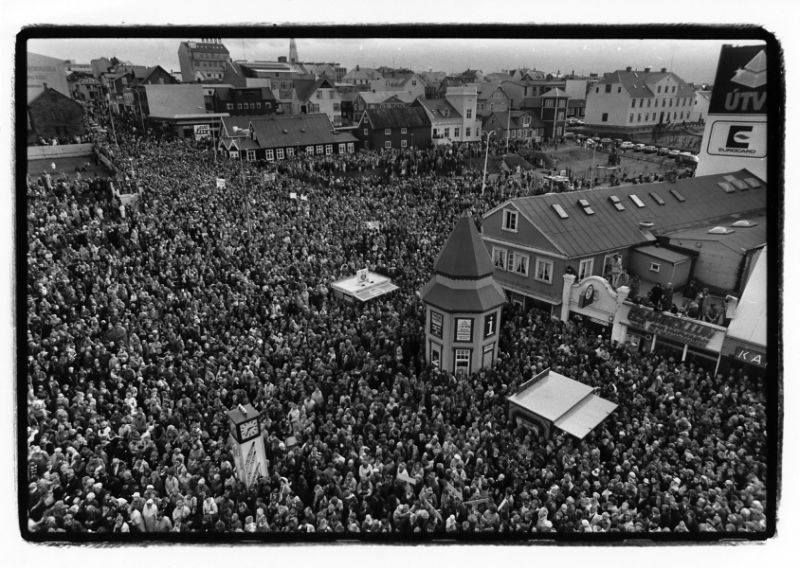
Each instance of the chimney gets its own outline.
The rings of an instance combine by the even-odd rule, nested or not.
[[[651,72],[651,67],[645,67],[644,72],[648,73]]]
[[[360,65],[357,65],[356,67],[356,71],[360,71]]]
[[[285,63],[287,62],[287,57],[285,56],[279,56],[278,58],[278,62]]]
[[[629,67],[626,67],[626,71],[628,72],[632,71],[632,67],[631,66],[627,66]]]
[[[667,68],[665,67],[663,68],[661,68],[661,72],[663,73],[667,72]]]

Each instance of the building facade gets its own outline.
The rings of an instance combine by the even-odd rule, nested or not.
[[[66,96],[72,96],[67,81],[67,61],[30,52],[27,52],[26,72],[27,102],[31,102],[48,89],[52,89]]]
[[[664,68],[655,73],[648,67],[643,71],[637,71],[629,67],[624,70],[620,70],[607,74],[589,90],[586,100],[585,121],[587,125],[637,128],[661,124],[686,122],[690,121],[694,103],[694,90],[678,76]]]
[[[403,149],[412,147],[425,148],[431,146],[431,122],[423,107],[406,107],[404,108],[378,109],[369,109],[364,112],[354,132],[365,148],[374,150],[387,149]]]
[[[48,138],[71,138],[84,135],[86,133],[83,119],[84,113],[82,105],[70,97],[52,88],[48,88],[28,104],[28,119],[32,136]]]
[[[178,51],[179,61],[183,83],[221,83],[225,72],[226,62],[230,60],[230,53],[220,40],[199,41],[185,41],[180,43]]]

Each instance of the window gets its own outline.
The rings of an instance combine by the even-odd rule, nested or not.
[[[612,91],[612,85],[610,84],[606,84],[605,87],[605,93],[611,93]]]
[[[601,121],[603,122],[607,122],[608,120],[608,113],[602,113]]]
[[[647,107],[650,108],[651,106],[651,101],[652,101],[651,99],[647,99]]]
[[[649,194],[654,201],[659,205],[665,205],[665,202],[662,197],[658,194],[653,192],[649,192]]]
[[[242,110],[242,103],[237,103],[237,110]]]
[[[333,104],[333,111],[335,112],[339,112],[341,111],[341,107],[340,103],[336,102],[334,103]]]
[[[510,210],[504,210],[503,215],[503,224],[502,229],[510,231],[517,232],[518,216],[518,212]]]
[[[621,86],[618,86],[618,91],[616,92],[621,93]]]
[[[347,149],[348,153],[354,153],[354,149],[355,147],[353,142],[347,144]]]
[[[553,265],[553,261],[537,258],[536,262],[535,279],[539,281],[544,282],[549,284],[552,283]]]
[[[384,130],[384,134],[388,136],[389,135],[391,135],[391,129],[388,129],[388,128]]]
[[[346,152],[346,144],[344,143],[338,145],[338,153],[341,154],[345,154]]]
[[[634,118],[634,114],[632,112],[629,116],[629,122],[633,122]]]
[[[645,206],[644,202],[636,195],[632,193],[629,197],[634,203],[638,208],[644,208]]]
[[[261,109],[261,102],[257,102],[256,104],[256,108],[259,109]]]
[[[585,278],[592,275],[593,271],[593,265],[594,259],[590,258],[591,259],[585,259],[580,261],[579,265],[577,282],[581,281]]]
[[[284,153],[284,149],[282,148],[278,148],[276,151],[276,158],[279,160],[283,160],[285,156]]]
[[[401,139],[401,148],[407,148],[407,140],[403,139],[402,141]]]
[[[323,145],[316,145],[316,154],[318,155],[322,155],[324,150],[323,149]]]
[[[657,273],[660,272],[660,263],[651,262],[649,265],[649,271]]]
[[[291,158],[294,157],[295,153],[295,149],[292,147],[286,149],[286,154],[287,158]]]
[[[470,108],[466,110],[466,117],[467,119],[471,119],[472,117],[472,109]]]
[[[649,121],[650,117],[650,113],[646,113],[645,116],[645,122]]]
[[[455,349],[454,366],[454,372],[457,373],[462,372],[468,375],[470,372],[471,349]]]
[[[401,128],[401,134],[407,134],[407,128]]]
[[[642,115],[640,114],[642,113],[637,113],[637,122],[641,122]]]
[[[274,159],[274,153],[273,149],[267,149],[266,152],[266,159],[269,161],[273,161]]]
[[[314,155],[314,147],[313,145],[311,146],[307,146],[306,149],[306,154],[309,155]]]
[[[529,127],[531,123],[531,119],[530,115],[525,115],[522,120],[522,124],[525,128]]]
[[[456,138],[460,137],[460,127],[455,127],[454,130],[454,137]]]
[[[365,128],[363,129],[363,133],[365,136],[368,135],[368,130],[369,129]]]
[[[510,253],[508,258],[509,266],[509,270],[524,276],[528,276],[529,260],[529,256],[518,252],[516,253]]]
[[[471,127],[466,127],[465,135],[466,137],[470,137],[471,135]]]
[[[636,99],[632,99],[632,108],[635,108],[636,106]]]
[[[333,146],[332,144],[329,144],[325,145],[325,155],[328,156],[332,155],[333,153]]]
[[[256,154],[255,150],[248,150],[247,153],[247,158],[245,158],[249,161],[255,161],[256,159]]]
[[[234,104],[232,103],[226,103],[226,109],[229,110],[233,110],[234,106]]]
[[[507,253],[506,249],[501,248],[493,247],[492,253],[493,263],[495,267],[505,270],[506,268]]]
[[[596,88],[596,93],[599,93],[600,91],[599,87]]]
[[[392,146],[391,141],[386,141],[384,145],[385,148],[387,149],[391,149]]]
[[[661,93],[661,88],[663,88],[659,85],[657,88],[657,92],[660,93]]]
[[[445,138],[449,138],[450,134],[450,130],[449,127],[445,127],[444,130],[444,136]]]

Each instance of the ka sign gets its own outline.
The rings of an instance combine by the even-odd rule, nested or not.
[[[761,352],[743,348],[741,347],[737,347],[734,354],[734,357],[739,360],[762,367],[766,367],[766,355]]]

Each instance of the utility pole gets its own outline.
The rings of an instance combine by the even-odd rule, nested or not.
[[[491,136],[495,132],[492,130],[487,131],[486,142],[485,160],[484,165],[482,186],[481,195],[483,195],[485,191],[487,170],[488,161],[489,141]]]

